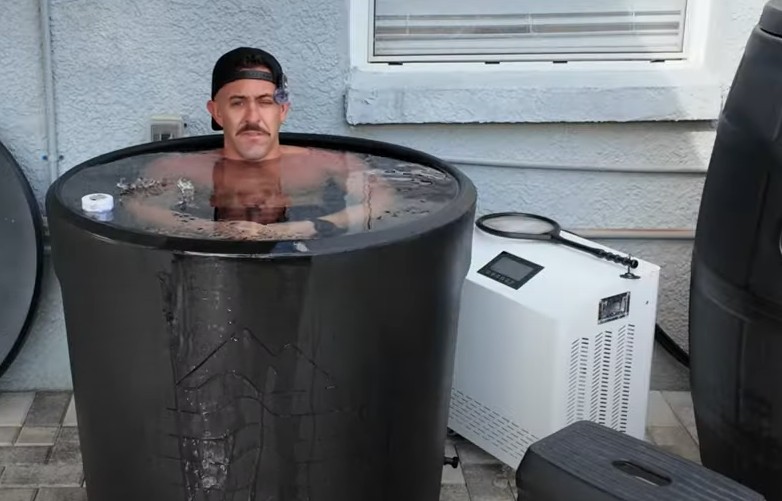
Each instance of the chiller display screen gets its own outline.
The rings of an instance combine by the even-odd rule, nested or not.
[[[503,257],[494,263],[491,269],[515,281],[524,279],[530,272],[535,271],[532,267],[520,262],[507,257]]]
[[[518,289],[544,268],[542,266],[506,252],[502,252],[486,265],[477,272],[511,288]]]

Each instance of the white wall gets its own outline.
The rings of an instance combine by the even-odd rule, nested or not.
[[[263,46],[278,56],[288,73],[295,103],[285,131],[356,135],[395,142],[453,159],[463,158],[550,165],[555,169],[500,168],[477,165],[463,166],[479,188],[479,211],[522,210],[549,215],[571,228],[694,228],[703,178],[701,174],[624,173],[560,170],[556,166],[657,169],[706,169],[714,137],[713,124],[707,122],[496,124],[437,124],[350,126],[346,121],[345,94],[350,76],[348,0],[249,1],[171,0],[51,0],[52,29],[58,139],[64,170],[101,153],[146,141],[149,116],[174,113],[187,116],[189,134],[211,133],[205,103],[209,96],[211,68],[218,55],[239,45]],[[46,187],[45,137],[38,15],[34,2],[8,1],[0,18],[0,112],[0,140],[14,152],[41,198]],[[48,274],[43,305],[25,349],[0,383],[0,389],[69,388],[70,377],[56,281]],[[689,242],[609,242],[664,266],[659,323],[686,345],[686,301],[689,276]],[[746,40],[761,11],[762,0],[717,1],[710,48],[723,90],[728,88]]]

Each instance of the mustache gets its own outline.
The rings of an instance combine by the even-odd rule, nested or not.
[[[249,123],[239,129],[238,134],[251,131],[256,132],[260,132],[264,134],[269,135],[269,132],[264,129],[257,124],[253,124]]]

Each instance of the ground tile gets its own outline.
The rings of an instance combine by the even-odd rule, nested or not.
[[[471,501],[512,501],[514,498],[507,480],[507,473],[502,465],[482,464],[468,464],[464,466],[464,475]]]
[[[69,427],[63,427],[60,431],[59,435],[53,448],[49,463],[54,464],[81,464],[82,460],[79,437],[77,428]]]
[[[51,448],[47,446],[5,446],[0,448],[0,465],[29,464],[43,464],[49,456]]]
[[[16,442],[16,445],[40,446],[53,445],[60,428],[55,427],[42,427],[24,426],[21,430]]]
[[[35,501],[88,501],[86,490],[80,487],[67,487],[63,488],[41,488]]]
[[[0,501],[32,501],[36,493],[35,489],[23,488],[25,489],[0,489]]]
[[[679,426],[680,424],[668,402],[664,398],[660,391],[650,391],[649,396],[647,414],[647,427]]]
[[[0,446],[12,445],[16,440],[18,436],[20,431],[20,427],[0,427]]]
[[[23,424],[36,394],[28,391],[23,393],[4,393],[0,394],[0,426],[7,427],[21,427]]]
[[[465,484],[465,479],[463,473],[462,466],[460,465],[455,468],[447,464],[443,469],[441,480],[441,484]]]
[[[39,392],[36,395],[25,421],[26,426],[44,427],[53,426],[60,426],[71,397],[71,392]]]
[[[82,469],[81,465],[11,465],[6,468],[0,478],[0,486],[27,486],[68,487],[72,486],[79,487],[83,479]]]
[[[68,426],[73,427],[77,426],[77,419],[75,405],[75,397],[72,397],[66,411],[66,413],[63,419],[62,426]]]
[[[466,485],[452,484],[444,484],[441,489],[439,501],[471,501],[469,495]]]
[[[653,439],[656,446],[662,449],[694,462],[700,463],[700,455],[698,447],[688,432],[681,426],[677,427],[650,427],[649,431]]]
[[[693,404],[690,392],[676,392],[664,391],[663,396],[670,405],[675,415],[684,426],[696,442],[698,441],[696,424]]]
[[[467,441],[455,442],[455,446],[459,456],[460,460],[463,464],[500,464],[499,460],[472,443]]]

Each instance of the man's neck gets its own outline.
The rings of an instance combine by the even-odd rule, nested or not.
[[[279,159],[282,155],[281,149],[278,147],[271,151],[264,157],[257,159],[250,159],[244,158],[239,155],[224,148],[220,150],[221,157],[229,161],[244,162],[251,164],[255,163],[260,164],[270,161]]]

